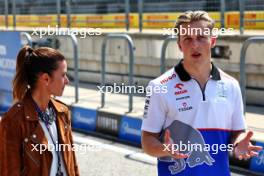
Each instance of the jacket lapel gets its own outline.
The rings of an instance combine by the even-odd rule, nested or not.
[[[24,100],[24,102],[27,106],[27,108],[25,108],[25,121],[27,121],[31,123],[35,123],[35,128],[32,132],[30,136],[30,139],[35,143],[39,144],[43,144],[47,146],[48,146],[48,142],[46,137],[45,136],[44,132],[39,122],[38,116],[34,106],[34,104],[33,100],[30,95],[27,95]]]

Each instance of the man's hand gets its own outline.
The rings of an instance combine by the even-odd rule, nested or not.
[[[165,132],[164,138],[164,142],[166,142],[162,145],[165,147],[164,150],[165,151],[169,154],[168,155],[176,159],[187,158],[190,156],[187,154],[183,154],[178,152],[180,151],[175,151],[175,148],[173,146],[174,143],[171,137],[170,137],[171,135],[169,130],[167,129]]]
[[[257,156],[258,156],[258,151],[262,150],[262,147],[260,146],[255,146],[251,144],[250,140],[252,137],[254,132],[250,131],[248,132],[247,132],[245,136],[238,141],[235,145],[234,151],[235,157],[236,157],[241,160],[244,159],[246,160],[252,157]]]

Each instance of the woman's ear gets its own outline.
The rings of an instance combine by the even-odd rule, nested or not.
[[[46,73],[42,73],[40,76],[40,78],[44,85],[48,86],[50,82],[50,78],[51,79],[49,75]]]

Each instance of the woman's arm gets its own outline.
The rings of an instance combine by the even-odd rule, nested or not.
[[[15,117],[10,117],[4,116],[1,121],[0,124],[0,175],[3,176],[16,176],[20,175],[21,169],[21,134],[19,124],[14,121]]]

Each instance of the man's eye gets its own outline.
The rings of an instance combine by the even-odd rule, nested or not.
[[[197,38],[201,39],[205,39],[207,37],[205,36],[200,36]]]

